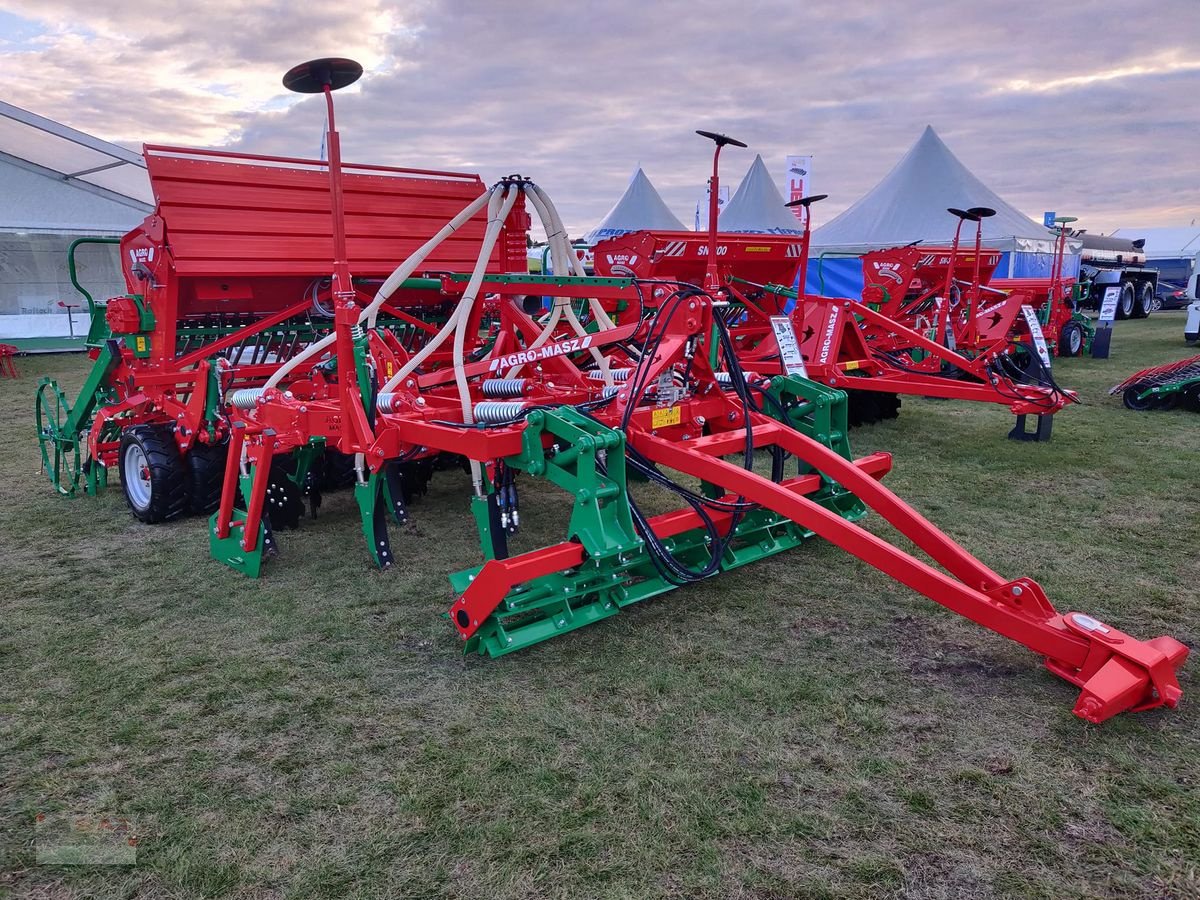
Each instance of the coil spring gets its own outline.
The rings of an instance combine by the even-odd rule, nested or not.
[[[482,384],[482,391],[485,397],[504,398],[515,398],[523,395],[527,379],[523,378],[494,378],[484,380]]]
[[[249,410],[255,407],[259,398],[262,394],[263,388],[243,388],[232,392],[229,397],[229,402],[233,407],[243,410]]]
[[[378,411],[384,413],[392,413],[397,411],[401,404],[400,401],[401,395],[390,392],[377,394],[376,405]]]
[[[730,373],[725,371],[719,371],[714,373],[716,378],[717,383],[723,386],[730,386],[732,382]]]
[[[622,383],[627,381],[634,369],[630,368],[622,368],[618,369],[614,368],[609,370],[614,382]],[[589,370],[587,374],[590,379],[597,380],[603,380],[604,374],[600,369]]]
[[[620,390],[619,386],[614,385],[612,386],[607,386],[602,390],[601,399],[608,399],[615,396]]]
[[[352,326],[350,331],[352,339],[357,340],[361,339],[365,334],[365,328],[360,324],[356,324]]]
[[[483,401],[476,404],[474,408],[474,416],[477,422],[493,424],[509,421],[516,418],[527,407],[523,401]]]

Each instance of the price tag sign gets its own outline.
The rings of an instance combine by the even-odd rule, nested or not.
[[[1021,309],[1032,338],[1035,350],[1047,369],[1051,368],[1051,359],[1046,340],[1036,313],[1030,305],[1023,305]]]
[[[1111,286],[1106,288],[1102,301],[1099,318],[1101,322],[1110,323],[1114,321],[1121,291],[1121,286]]]
[[[779,348],[784,369],[787,374],[807,377],[806,365],[802,356],[790,317],[784,316],[772,316],[770,321]]]

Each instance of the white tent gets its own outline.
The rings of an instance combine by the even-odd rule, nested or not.
[[[813,254],[833,252],[861,253],[920,240],[927,243],[947,243],[953,240],[957,219],[947,212],[947,207],[967,208],[979,206],[994,208],[997,214],[983,222],[984,245],[1008,252],[1054,253],[1054,234],[1000,198],[958,160],[929,125],[920,138],[885,178],[851,207],[812,233]],[[974,227],[969,224],[962,231],[974,241]],[[1077,244],[1068,252],[1078,252]]]
[[[58,302],[80,303],[67,271],[67,250],[74,239],[81,237],[119,237],[137,225],[152,210],[154,201],[142,155],[0,101],[0,338],[65,333],[70,329]],[[79,279],[101,298],[126,292],[117,246],[85,244],[76,256]]]
[[[633,175],[625,192],[597,226],[585,235],[584,241],[591,246],[604,239],[635,231],[646,230],[685,231],[684,225],[669,209],[640,166]]]
[[[798,220],[784,205],[785,201],[773,181],[760,154],[755,159],[731,200],[721,212],[718,221],[720,231],[734,233],[802,234],[802,228]]]

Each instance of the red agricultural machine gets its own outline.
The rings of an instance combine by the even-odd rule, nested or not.
[[[295,278],[305,301],[314,290],[332,319],[320,333],[276,351],[270,361],[222,354],[210,439],[228,459],[218,508],[208,523],[215,558],[251,576],[279,549],[274,529],[295,521],[319,460],[330,454],[347,461],[370,555],[383,570],[395,563],[387,522],[407,520],[407,501],[435,471],[462,463],[470,474],[470,505],[480,532],[483,563],[450,576],[456,597],[447,614],[470,651],[500,656],[615,615],[632,604],[823,537],[927,597],[1036,651],[1052,671],[1082,689],[1074,712],[1095,723],[1123,711],[1177,705],[1181,694],[1176,675],[1188,648],[1168,636],[1142,642],[1084,614],[1057,612],[1034,580],[1002,578],[879,483],[892,464],[886,452],[854,459],[849,447],[846,393],[798,375],[755,370],[743,364],[730,319],[740,310],[714,262],[699,285],[667,278],[585,277],[553,203],[534,182],[514,174],[485,189],[468,177],[426,172],[421,179],[476,195],[392,221],[394,181],[358,182],[342,172],[331,91],[359,77],[356,63],[316,60],[291,70],[284,84],[327,96],[330,158],[323,190],[310,177],[314,164],[242,157],[222,180],[206,180],[186,213],[160,201],[156,216],[166,238],[144,280],[165,290],[146,305],[148,314],[166,314],[153,300],[182,292],[179,259],[205,259],[204,277]],[[507,537],[521,527],[518,482],[546,479],[574,498],[563,541],[528,553],[510,554]],[[527,202],[546,229],[557,274],[551,277],[525,275],[523,249]],[[857,525],[871,509],[932,560],[928,563]],[[187,252],[174,248],[175,219],[181,213],[209,226]],[[162,417],[152,424],[174,438],[160,450],[175,466],[187,437]],[[293,294],[279,290],[274,311],[253,307],[265,320],[294,321]],[[134,366],[122,404],[156,377]],[[178,354],[161,358],[168,384],[183,383]],[[122,359],[137,335],[124,335],[104,345]],[[147,426],[127,411],[107,421],[133,431]],[[152,463],[144,476],[153,495],[165,470]],[[240,239],[269,223],[271,237],[245,246]],[[665,495],[679,508],[654,515],[645,510]],[[384,272],[373,261],[394,248],[398,264]],[[396,232],[377,240],[359,216]],[[328,254],[318,275],[298,263]],[[467,264],[448,269],[444,259],[466,254]],[[389,170],[389,178],[416,178],[409,170]],[[227,259],[202,252],[221,245]]]
[[[743,365],[763,374],[792,372],[849,392],[852,426],[896,416],[902,394],[1006,404],[1019,419],[1009,437],[1043,441],[1050,437],[1053,414],[1077,397],[1054,382],[1044,344],[1035,313],[1027,309],[1028,294],[1001,294],[1002,302],[984,300],[988,290],[981,287],[999,260],[997,253],[958,256],[957,239],[951,248],[900,248],[864,257],[867,288],[861,300],[797,294],[789,285],[805,281],[810,230],[800,236],[763,234],[700,235],[692,232],[640,231],[608,239],[594,247],[596,272],[721,286],[732,306],[724,315]],[[1012,337],[1017,312],[1035,337],[1024,343]],[[1036,430],[1026,431],[1026,416],[1036,416]],[[821,195],[792,202],[807,205],[825,197]],[[962,213],[978,222],[980,210]],[[952,302],[943,308],[941,296],[949,296]],[[966,301],[955,302],[965,289]]]

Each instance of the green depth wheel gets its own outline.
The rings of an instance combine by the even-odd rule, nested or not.
[[[43,378],[38,387],[35,406],[36,423],[42,461],[42,469],[58,493],[72,497],[77,489],[81,471],[81,457],[78,434],[72,430],[71,408],[63,391],[53,379]]]

